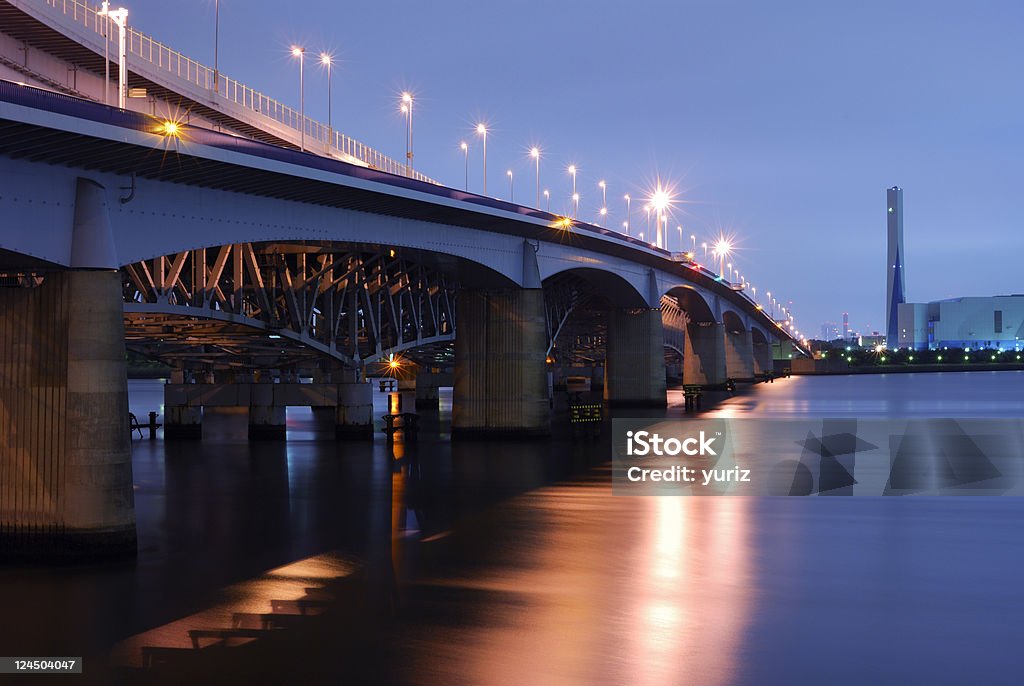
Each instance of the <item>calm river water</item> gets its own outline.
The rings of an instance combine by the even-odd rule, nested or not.
[[[174,671],[137,672],[143,646],[188,647],[187,630],[230,626],[242,613],[268,613],[280,599],[319,598],[338,624],[312,624],[299,641],[270,643],[259,652],[291,660],[295,683],[493,684],[905,684],[1020,683],[1024,678],[1024,499],[1012,497],[876,498],[612,497],[608,439],[572,442],[560,414],[554,439],[542,442],[449,442],[450,390],[437,416],[427,419],[418,444],[337,443],[308,409],[289,410],[287,444],[248,443],[244,413],[208,416],[203,442],[134,441],[139,553],[136,562],[65,568],[9,567],[0,569],[0,655],[85,655],[86,673],[100,683],[121,679],[142,683]],[[793,378],[762,386],[722,403],[711,415],[730,417],[1024,417],[1024,375],[1021,371]],[[160,382],[132,381],[130,405],[139,418],[162,405]],[[223,680],[247,649],[244,640],[205,672]],[[671,391],[668,415],[681,415],[681,395]],[[339,591],[338,576],[355,582]]]

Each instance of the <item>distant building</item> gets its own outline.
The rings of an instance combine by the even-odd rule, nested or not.
[[[843,325],[842,338],[845,340],[849,340],[850,336],[849,323],[849,317],[848,313],[844,312],[843,315]]]
[[[820,340],[829,341],[839,338],[839,332],[835,323],[826,323],[821,325],[821,333]]]
[[[898,340],[898,305],[905,302],[904,254],[903,233],[903,215],[902,190],[897,186],[887,189],[887,233],[888,243],[887,260],[886,336],[889,342]]]
[[[967,348],[980,348],[1020,350],[1024,337],[1024,294],[986,297],[964,297],[926,303],[903,303],[898,306],[898,347],[916,349]]]
[[[861,335],[858,339],[858,345],[863,348],[875,348],[880,346],[885,347],[886,345],[886,336],[878,332],[874,332],[870,335]]]

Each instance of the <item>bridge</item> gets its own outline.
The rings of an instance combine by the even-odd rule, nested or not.
[[[128,87],[146,89],[148,101],[121,109],[103,103],[104,44],[95,12],[76,2],[2,0],[4,65],[36,86],[0,80],[0,430],[0,537],[32,550],[134,551],[134,519],[127,407],[125,349],[174,365],[180,383],[168,385],[165,422],[168,436],[201,426],[202,405],[244,387],[252,424],[283,428],[283,410],[260,380],[313,376],[316,389],[288,388],[286,394],[306,393],[306,404],[335,407],[339,435],[365,435],[372,422],[367,373],[386,360],[403,359],[436,389],[436,370],[453,372],[452,436],[544,436],[550,432],[548,369],[584,358],[603,367],[605,399],[610,406],[664,406],[666,397],[666,357],[681,359],[684,383],[717,386],[771,370],[772,346],[791,342],[785,330],[741,290],[689,259],[619,233],[532,208],[445,187],[334,132],[293,117],[268,99],[236,84],[178,56],[151,40],[128,52]],[[188,117],[163,107],[170,96],[188,102]],[[314,146],[296,145],[296,132],[307,132]]]

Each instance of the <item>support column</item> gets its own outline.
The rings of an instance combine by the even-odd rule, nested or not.
[[[725,384],[727,379],[724,344],[724,325],[720,323],[712,323],[704,325],[700,323],[689,323],[684,326],[684,384],[692,384],[706,386],[717,386]]]
[[[604,387],[604,396],[610,406],[661,407],[666,406],[666,381],[664,359],[664,336],[660,310],[628,310],[614,309],[609,312]]]
[[[773,372],[771,345],[766,341],[762,339],[753,341],[753,348],[754,370],[755,374],[759,375]]]
[[[417,409],[436,410],[439,408],[439,390],[441,379],[441,375],[433,372],[421,372],[416,376],[415,383],[415,405]]]
[[[136,554],[136,539],[121,288],[107,212],[104,188],[90,181],[78,179],[70,271],[46,273],[41,284],[30,288],[0,287],[0,557],[79,558]]]
[[[165,402],[164,428],[164,440],[193,439],[197,440],[202,438],[202,421],[203,411],[202,407],[198,407],[178,405],[170,405]]]
[[[354,382],[338,384],[338,397],[335,418],[335,429],[336,437],[340,439],[373,439],[373,391],[371,383],[362,383]]]
[[[748,329],[736,332],[724,331],[724,343],[726,362],[726,374],[729,379],[738,380],[752,380],[754,376],[754,361],[752,335]]]
[[[502,291],[460,291],[457,302],[457,327],[452,419],[452,437],[511,435],[516,436],[544,436],[551,433],[545,357],[546,333],[542,288]]]
[[[275,384],[264,382],[252,384],[251,390],[248,420],[248,439],[253,440],[286,440],[286,406],[274,404],[274,388]]]

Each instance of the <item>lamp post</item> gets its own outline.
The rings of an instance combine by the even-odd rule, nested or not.
[[[651,228],[650,224],[651,206],[650,204],[646,204],[644,207],[646,214],[646,232],[650,235],[650,228]]]
[[[219,0],[215,0],[215,48],[214,71],[214,78],[215,92],[219,92]]]
[[[291,52],[293,56],[299,58],[300,68],[299,72],[300,90],[300,150],[304,151],[305,124],[304,105],[304,48],[299,46],[293,46]]]
[[[691,234],[692,250],[695,255],[696,253],[696,236],[693,234]]]
[[[324,52],[320,54],[320,64],[325,67],[327,72],[327,87],[328,109],[328,125],[329,135],[328,146],[333,145],[332,105],[332,58],[328,53]]]
[[[630,209],[631,199],[629,194],[625,194],[624,198],[626,202],[626,216],[625,227],[627,237],[630,233],[631,211]]]
[[[118,29],[118,107],[124,110],[127,91],[127,71],[125,42],[126,22],[128,10],[122,7],[110,12],[109,3],[105,0],[102,5],[98,15],[106,17],[114,22]],[[107,78],[105,82],[109,83],[109,62],[106,70]],[[107,89],[105,84],[105,98]]]
[[[683,236],[682,227],[681,225],[677,225],[677,230],[679,234],[680,240],[680,252],[686,252],[684,251],[683,242]]]
[[[540,202],[540,180],[539,173],[540,151],[538,147],[535,146],[531,148],[530,153],[535,162],[536,176],[536,207],[539,208]]]
[[[578,213],[579,198],[579,194],[574,192],[572,197],[573,203],[573,216],[574,220],[577,217]]]
[[[567,172],[571,175],[572,179],[572,198],[574,202],[574,207],[578,207],[578,197],[576,184],[577,170],[576,165],[569,165]],[[573,217],[576,218],[575,209]]]
[[[546,211],[550,212],[550,191],[546,188],[543,192],[544,195],[546,200]]]
[[[464,154],[465,160],[465,189],[468,193],[468,144],[464,141],[460,142],[460,147]]]
[[[483,194],[487,195],[487,129],[485,124],[479,123],[476,128],[478,135],[482,136],[483,144]]]
[[[602,193],[602,204],[600,212],[603,219],[607,214],[606,189],[606,182],[602,179],[598,184],[601,189]]]
[[[513,173],[510,168],[507,172],[507,176],[509,181],[510,193],[510,202],[514,202],[514,194],[513,177]]]
[[[706,260],[708,253],[708,243],[704,242],[701,244],[704,252],[705,261]]]
[[[110,72],[109,49],[109,43],[110,39],[109,34],[110,23],[107,11],[107,2],[104,2],[102,7],[97,16],[103,16],[104,58],[105,71],[104,72],[104,85],[103,104],[109,107],[109,90]]]
[[[719,279],[726,280],[726,265],[725,260],[731,251],[731,244],[725,238],[720,238],[715,245],[714,248],[713,254],[717,256],[720,262]],[[729,263],[729,267],[731,270],[731,263]]]
[[[402,92],[402,99],[403,106],[407,107],[407,138],[406,161],[406,175],[410,176],[413,163],[413,98],[410,92]]]

